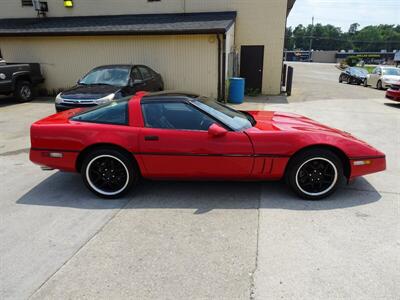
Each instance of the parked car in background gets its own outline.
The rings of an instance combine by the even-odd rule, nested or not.
[[[18,101],[22,102],[31,101],[34,96],[34,87],[43,82],[44,82],[44,78],[41,73],[40,64],[36,63],[8,63],[0,57],[0,95],[8,95],[13,94]]]
[[[399,81],[396,83],[391,85],[391,87],[387,90],[386,94],[386,98],[396,101],[399,101],[400,103],[400,81]]]
[[[370,86],[374,87],[378,89],[384,89],[388,88],[393,84],[394,84],[399,81],[400,81],[400,68],[393,67],[387,66],[377,66],[368,77],[365,86]]]
[[[164,87],[162,76],[150,68],[143,65],[107,65],[98,67],[92,70],[77,82],[77,85],[57,95],[55,102],[56,110],[61,111],[79,107],[89,107],[107,103],[136,93],[138,91],[162,91]]]
[[[400,51],[398,51],[395,53],[394,62],[397,68],[398,67],[400,66]]]
[[[366,81],[368,76],[368,71],[362,68],[354,67],[349,67],[342,71],[342,72],[339,77],[339,83],[345,82],[349,84],[356,84],[360,85],[361,84],[365,84]]]
[[[306,117],[290,113],[267,111],[238,111],[219,103],[200,96],[181,93],[153,93],[139,92],[135,96],[90,109],[77,109],[58,113],[38,121],[31,126],[31,141],[30,160],[46,169],[56,169],[80,173],[86,186],[98,196],[109,198],[119,197],[137,184],[140,177],[151,179],[210,180],[254,180],[258,181],[286,179],[287,183],[300,197],[315,200],[330,196],[342,181],[385,170],[386,166],[385,154],[348,133],[321,124]]]

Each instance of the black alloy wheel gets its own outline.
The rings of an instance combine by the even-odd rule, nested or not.
[[[100,149],[93,152],[86,157],[82,165],[81,174],[86,185],[92,192],[101,197],[113,199],[114,198],[119,198],[135,185],[138,181],[139,175],[138,169],[132,158],[117,150],[111,149]]]
[[[303,199],[316,200],[324,198],[333,193],[344,178],[343,171],[343,166],[341,160],[331,151],[323,149],[315,149],[304,152],[297,156],[290,162],[286,176],[287,182],[296,193]]]

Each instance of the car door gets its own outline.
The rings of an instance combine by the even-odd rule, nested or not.
[[[144,89],[144,84],[142,76],[138,68],[136,66],[132,68],[130,75],[130,83],[128,87],[126,88],[127,94],[128,95],[132,95],[136,93],[138,91],[143,91]]]
[[[249,178],[253,165],[253,148],[248,136],[243,132],[228,131],[225,135],[217,137],[209,135],[208,128],[217,121],[189,103],[179,102],[167,102],[159,100],[141,104],[144,121],[144,125],[139,135],[140,153],[138,154],[145,167],[145,176],[152,178],[201,179],[222,179]]]
[[[143,66],[138,66],[139,69],[142,77],[143,79],[143,87],[145,91],[155,91],[154,79],[151,72],[147,67]]]
[[[376,86],[378,81],[380,77],[381,68],[380,67],[376,67],[370,75],[369,78],[369,83],[368,81],[369,85],[370,85],[374,87]]]

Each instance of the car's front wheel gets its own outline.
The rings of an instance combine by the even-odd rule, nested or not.
[[[138,169],[132,158],[120,151],[113,149],[99,149],[92,152],[84,158],[81,170],[82,177],[85,184],[92,192],[101,197],[112,199],[121,197],[133,187],[137,183],[139,176]]]
[[[383,89],[382,82],[380,79],[377,83],[377,88],[378,90],[382,90]]]
[[[28,81],[21,81],[21,80],[16,83],[15,90],[14,94],[18,101],[21,102],[27,102],[32,100],[33,99],[33,95],[32,84]]]
[[[329,196],[335,191],[344,178],[342,162],[338,156],[331,151],[323,149],[313,149],[299,154],[292,159],[288,167],[286,174],[286,180],[294,192],[298,194],[301,198],[311,200],[318,200]]]

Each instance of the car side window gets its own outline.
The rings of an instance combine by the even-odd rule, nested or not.
[[[142,77],[138,68],[136,67],[134,68],[133,68],[131,73],[131,77],[133,81],[138,80],[142,80]]]
[[[108,104],[96,107],[96,108],[89,110],[74,116],[70,119],[74,121],[97,123],[103,124],[124,125],[128,125],[128,100],[124,100],[120,101],[114,101]]]
[[[377,74],[378,72],[378,68],[375,68],[372,73],[373,74]]]
[[[142,103],[142,110],[145,122],[145,126],[149,128],[184,130],[188,130],[207,131],[212,124],[217,122],[216,121],[190,104],[179,102],[153,102],[151,103]]]
[[[147,80],[152,78],[151,72],[145,67],[140,66],[139,68],[141,73],[144,80]]]

